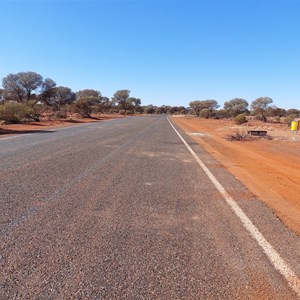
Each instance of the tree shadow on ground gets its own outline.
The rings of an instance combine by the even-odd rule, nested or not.
[[[41,133],[52,133],[56,131],[50,130],[52,131],[44,130],[16,130],[6,129],[0,128],[0,136],[3,135],[7,135],[11,134],[18,135],[24,134]]]

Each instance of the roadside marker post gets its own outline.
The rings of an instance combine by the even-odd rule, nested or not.
[[[294,133],[296,133],[298,129],[298,122],[296,121],[292,121],[291,124],[291,131]]]

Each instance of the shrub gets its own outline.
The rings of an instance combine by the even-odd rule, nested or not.
[[[286,114],[287,116],[292,115],[296,115],[297,118],[300,114],[300,111],[297,109],[288,109],[286,112]]]
[[[281,121],[281,117],[280,116],[276,116],[273,118],[273,122],[276,123],[280,123]]]
[[[285,123],[289,125],[291,124],[291,122],[295,120],[296,117],[297,119],[297,114],[290,114],[292,115],[288,115],[284,120]]]
[[[218,109],[220,110],[216,110],[215,114],[215,118],[218,119],[224,119],[228,117],[228,114],[226,110],[224,109]]]
[[[8,102],[3,105],[0,106],[0,119],[5,121],[5,123],[18,123],[22,121],[25,117],[30,117],[34,112],[34,110],[24,104],[15,102]]]
[[[238,125],[240,125],[246,123],[247,121],[245,114],[240,114],[235,117],[234,118],[234,123]]]
[[[200,111],[200,115],[198,115],[202,118],[208,119],[211,118],[215,118],[216,114],[216,110],[207,108],[205,108]]]
[[[90,99],[86,97],[82,97],[82,98],[76,101],[74,105],[75,109],[75,112],[79,113],[82,117],[90,117],[92,112],[92,103]]]
[[[262,115],[260,114],[256,114],[255,116],[255,120],[262,121],[264,121],[264,119]]]
[[[227,140],[232,141],[247,141],[251,140],[251,138],[247,133],[243,131],[236,130],[234,131],[230,134],[227,136]]]
[[[60,110],[56,112],[55,111],[54,118],[57,119],[66,119],[67,117],[67,112],[64,110]]]
[[[205,108],[201,110],[200,113],[200,117],[203,118],[208,119],[210,117],[210,113],[211,113],[209,109],[207,108]]]

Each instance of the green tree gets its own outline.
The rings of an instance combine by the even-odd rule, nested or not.
[[[203,109],[201,103],[203,101],[197,100],[193,101],[192,100],[189,104],[190,108],[194,111],[197,117],[201,116],[200,115],[201,109]]]
[[[100,92],[101,91],[90,89],[85,89],[77,92],[76,95],[75,110],[79,113],[84,117],[90,117],[92,112],[102,112],[103,108],[108,104],[109,100],[107,97],[103,97]]]
[[[247,113],[249,104],[248,103],[245,99],[241,98],[235,98],[231,100],[224,103],[224,110],[226,110],[228,116],[230,117],[234,117],[240,114]]]
[[[47,100],[49,105],[54,109],[52,110],[60,110],[61,106],[68,104],[72,104],[75,100],[76,96],[74,92],[69,88],[68,87],[58,86],[60,87],[55,87],[54,91],[50,98]]]
[[[75,101],[74,108],[75,106],[75,111],[81,115],[83,117],[90,118],[93,108],[92,106],[93,104],[92,100],[88,97],[81,97],[80,99]]]
[[[120,108],[124,110],[124,111],[126,115],[126,111],[129,109],[129,105],[128,100],[130,95],[130,91],[129,90],[123,89],[124,90],[120,90],[116,91],[112,98],[112,102],[116,105],[120,107]]]
[[[152,104],[145,106],[144,112],[147,114],[154,114],[157,108],[157,107],[152,105]]]
[[[206,109],[209,110],[205,113],[206,117],[207,115],[210,117],[214,115],[214,111],[219,107],[218,103],[216,100],[212,100],[208,99],[210,100],[196,100],[189,103],[189,105],[194,111],[196,115],[197,116],[199,117],[201,113],[202,110]]]
[[[101,95],[100,91],[95,90],[91,89],[83,89],[85,90],[81,90],[76,93],[76,99],[79,100],[83,98],[87,99],[88,97],[92,103],[96,104],[100,102],[101,102],[102,95]]]
[[[136,112],[137,108],[141,105],[141,99],[132,97],[129,97],[127,100],[129,108],[130,108],[132,113]]]
[[[260,97],[256,99],[251,103],[251,109],[253,110],[254,114],[258,114],[261,115],[263,121],[266,122],[267,122],[266,112],[268,108],[273,102],[273,101],[271,98],[267,97]]]
[[[292,115],[296,115],[298,118],[300,115],[300,110],[296,109],[288,109],[286,112],[286,114],[287,116]]]
[[[266,111],[266,116],[271,117],[275,117],[277,116],[282,117],[286,116],[286,111],[285,109],[276,107],[275,105],[272,105],[268,107]]]
[[[38,97],[39,101],[43,102],[44,103],[49,106],[53,105],[52,104],[52,100],[55,96],[56,90],[56,83],[52,79],[46,78],[43,82],[42,84],[41,91]]]
[[[2,85],[4,89],[4,93],[5,99],[10,100],[14,100],[18,102],[28,102],[31,98],[33,92],[38,90],[43,85],[43,79],[41,75],[34,72],[20,72],[16,74],[10,74],[2,79]]]

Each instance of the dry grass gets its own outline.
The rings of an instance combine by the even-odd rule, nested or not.
[[[233,129],[231,133],[227,135],[226,139],[230,141],[248,141],[252,140],[252,138],[246,131],[238,129],[235,129],[234,131]]]

